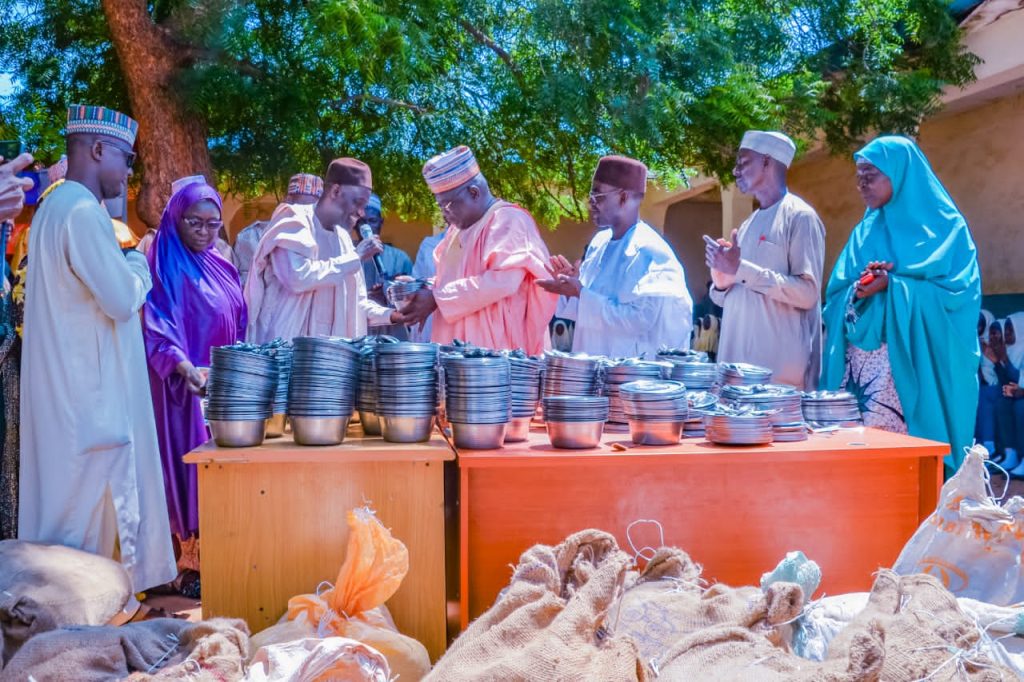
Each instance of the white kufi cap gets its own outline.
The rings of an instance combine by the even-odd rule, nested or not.
[[[770,157],[789,167],[795,155],[796,147],[793,141],[787,135],[777,132],[755,131],[747,131],[742,138],[740,149],[747,149]]]

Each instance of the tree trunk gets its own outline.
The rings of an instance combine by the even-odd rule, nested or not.
[[[156,228],[170,194],[170,183],[186,175],[202,174],[212,181],[205,125],[187,111],[177,90],[176,77],[180,69],[175,54],[179,47],[151,20],[145,0],[102,0],[102,5],[126,83],[133,116],[139,121],[139,131],[136,147],[145,170],[137,203],[137,212],[142,221],[151,228]]]

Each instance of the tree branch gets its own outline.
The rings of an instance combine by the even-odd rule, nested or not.
[[[334,108],[338,109],[347,104],[353,102],[369,102],[383,105],[394,108],[406,109],[418,114],[425,115],[433,113],[434,109],[416,104],[388,98],[380,97],[368,94],[359,94],[350,96],[335,101],[330,105]]]
[[[517,81],[522,85],[522,72],[509,53],[495,42],[493,39],[484,32],[464,19],[459,19],[458,22],[477,42],[486,47],[496,54],[508,67],[515,76]]]

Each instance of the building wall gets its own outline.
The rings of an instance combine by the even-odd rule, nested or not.
[[[937,174],[967,219],[977,245],[985,294],[1024,293],[1024,189],[1024,93],[1018,93],[970,110],[931,119],[922,124],[919,142]],[[826,273],[830,273],[833,264],[853,227],[863,215],[864,207],[856,191],[853,159],[820,155],[795,165],[790,174],[790,188],[817,209],[826,226]]]
[[[723,208],[721,201],[685,201],[671,205],[666,213],[664,235],[682,263],[686,273],[688,289],[695,303],[701,300],[706,292],[710,273],[705,263],[703,234],[716,237],[721,233]]]

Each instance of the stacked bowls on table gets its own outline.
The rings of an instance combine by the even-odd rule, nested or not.
[[[745,408],[738,409],[720,405],[704,417],[706,438],[713,443],[721,445],[765,445],[771,443],[774,435],[771,415],[764,412]]]
[[[538,358],[530,358],[518,350],[508,354],[511,376],[511,421],[506,431],[505,442],[521,442],[527,440],[531,422],[536,413],[538,403],[540,399],[540,386],[543,361]]]
[[[273,407],[273,415],[267,423],[266,438],[276,438],[283,435],[288,402],[289,385],[292,367],[293,349],[292,343],[278,339],[265,346],[269,351],[269,355],[277,361],[279,372]]]
[[[356,408],[358,412],[364,435],[371,436],[381,436],[380,420],[376,412],[377,406],[376,371],[375,365],[376,349],[379,344],[392,343],[399,343],[397,338],[386,335],[368,335],[353,341],[360,349],[359,379],[356,396]]]
[[[767,384],[771,382],[772,371],[766,368],[745,363],[720,363],[719,368],[721,385],[746,385]]]
[[[273,414],[275,393],[279,374],[279,367],[276,359],[254,347],[237,346],[213,348],[211,352],[211,366],[207,386],[207,405],[206,414],[215,442],[222,447],[247,447],[262,444],[265,434],[267,421]]]
[[[623,401],[620,395],[621,385],[645,379],[656,380],[666,378],[672,367],[671,363],[664,362],[648,361],[635,358],[631,358],[610,363],[606,366],[604,374],[604,393],[609,399],[609,416],[604,430],[611,432],[625,432],[630,429],[629,420],[625,412]]]
[[[689,349],[678,349],[663,347],[657,352],[657,360],[664,361],[683,364],[692,362],[703,363],[708,363],[708,355],[706,352]]]
[[[447,418],[452,428],[453,438],[456,448],[475,449],[496,449],[502,446],[511,416],[511,390],[510,363],[507,357],[470,357],[451,355],[443,359],[445,378],[445,405]]]
[[[296,443],[302,445],[333,445],[343,442],[355,405],[355,395],[359,377],[360,349],[345,339],[322,337],[297,337],[294,341],[288,410],[288,414]]]
[[[709,391],[692,391],[688,390],[687,395],[689,406],[689,415],[684,425],[683,433],[684,437],[705,437],[704,416],[713,410],[717,404],[719,399],[717,395]]]
[[[812,428],[821,428],[851,426],[858,426],[862,424],[862,420],[857,397],[845,391],[817,391],[803,394],[802,407],[805,419]]]
[[[430,343],[401,342],[380,344],[376,348],[376,364],[377,414],[380,418],[382,435],[387,442],[405,443],[424,442],[430,438],[438,402],[438,345]]]
[[[721,393],[721,402],[738,408],[747,407],[757,410],[771,413],[775,441],[789,442],[807,439],[807,431],[802,412],[802,393],[793,387],[786,385],[759,384],[755,385],[728,385],[723,387]]]
[[[602,365],[605,361],[604,357],[566,353],[548,350],[545,354],[545,362],[542,395],[545,397],[569,395],[574,396],[596,396],[600,394],[602,383]]]
[[[681,382],[658,380],[641,380],[623,384],[619,387],[619,391],[633,442],[642,445],[671,445],[679,443],[684,427],[689,415],[689,402],[685,386]]]
[[[389,280],[386,285],[385,296],[386,300],[396,309],[401,309],[410,298],[418,291],[428,286],[424,280],[415,279],[413,280]]]
[[[689,390],[700,391],[716,391],[719,387],[719,377],[720,371],[717,364],[703,361],[689,360],[681,362],[677,360],[669,360],[673,363],[669,378],[673,380],[682,382]]]
[[[562,395],[545,397],[542,400],[547,430],[551,443],[555,448],[568,449],[585,449],[597,447],[603,434],[603,428],[608,416],[609,402],[607,397],[599,396],[582,396]]]

